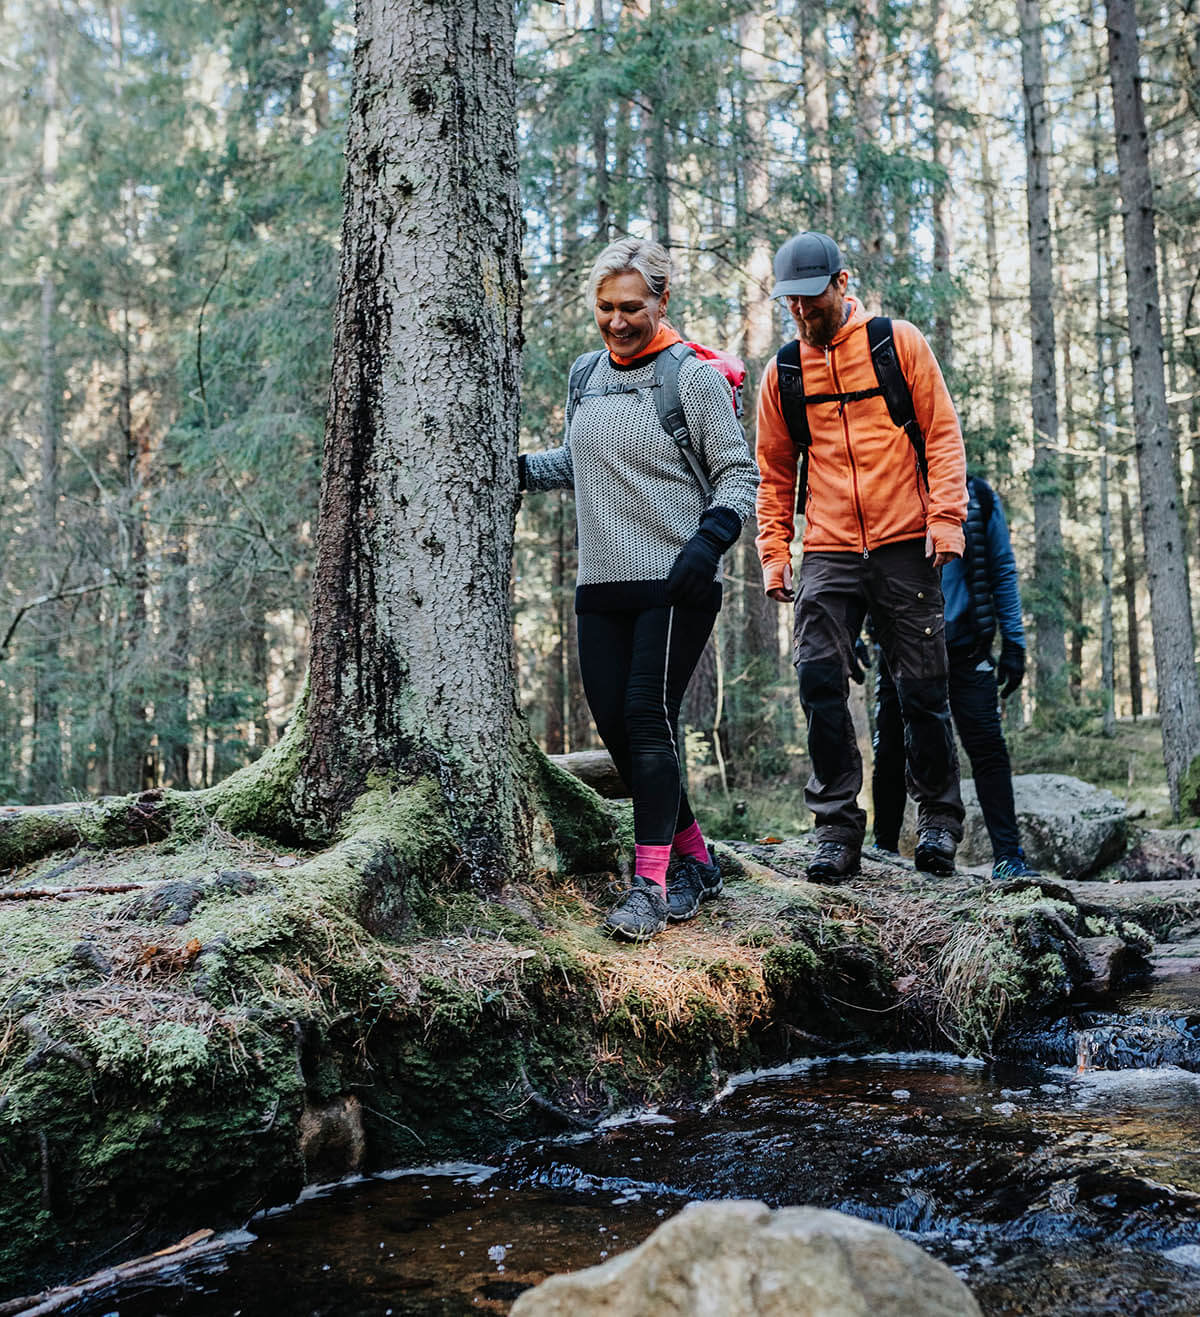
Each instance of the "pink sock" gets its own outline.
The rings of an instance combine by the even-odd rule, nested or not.
[[[698,822],[694,821],[688,828],[676,834],[673,840],[673,847],[682,857],[693,858],[705,864],[711,864],[711,858]]]
[[[670,845],[647,845],[635,844],[635,873],[656,883],[665,890],[666,884],[666,874],[671,851]]]

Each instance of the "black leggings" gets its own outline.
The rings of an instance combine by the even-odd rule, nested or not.
[[[597,729],[633,799],[635,840],[642,845],[669,845],[675,833],[688,827],[695,819],[681,782],[680,755],[675,733],[682,698],[714,624],[716,611],[660,607],[634,611],[582,613],[577,616],[580,666],[587,698]]]

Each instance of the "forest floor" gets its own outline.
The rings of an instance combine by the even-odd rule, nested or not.
[[[1147,827],[1173,827],[1162,751],[1161,726],[1157,716],[1118,720],[1114,738],[1103,736],[1098,716],[1082,719],[1080,727],[1048,730],[1029,725],[1005,730],[1014,774],[1063,773],[1108,790],[1128,804],[1130,818]],[[726,796],[721,792],[717,774],[711,763],[689,763],[689,770],[703,785],[696,811],[707,835],[748,841],[764,835],[798,836],[809,832],[812,822],[803,802],[803,785],[808,772],[808,759],[798,748],[786,774],[735,785]],[[969,760],[959,744],[960,764],[969,772]],[[870,815],[869,789],[862,800]]]
[[[619,876],[540,874],[491,896],[395,875],[388,918],[378,919],[379,874],[347,875],[336,850],[313,854],[230,833],[213,821],[204,832],[116,849],[79,844],[20,867],[0,879],[0,1281],[0,1298],[94,1266],[108,1254],[139,1253],[199,1228],[238,1224],[260,1207],[292,1200],[306,1182],[348,1172],[486,1152],[514,1138],[549,1129],[585,1128],[628,1105],[700,1101],[737,1071],[835,1051],[927,1046],[980,1055],[994,1051],[1008,1026],[1060,1005],[1093,975],[1092,942],[1117,940],[1134,964],[1200,919],[1200,881],[1139,903],[1053,881],[996,885],[982,872],[935,880],[904,865],[864,861],[862,875],[837,888],[807,883],[808,840],[733,842],[718,848],[727,886],[694,920],[642,947],[611,943],[596,930]],[[615,833],[628,830],[628,804],[612,804]]]

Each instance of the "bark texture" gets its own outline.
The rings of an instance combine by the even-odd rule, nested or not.
[[[1179,505],[1180,497],[1167,409],[1156,261],[1154,203],[1140,81],[1136,7],[1131,0],[1109,0],[1107,7],[1108,44],[1123,217],[1124,246],[1133,382],[1133,407],[1142,522],[1164,755],[1173,810],[1178,814],[1181,780],[1200,751],[1200,687],[1197,683],[1193,626]]]
[[[510,863],[516,825],[512,757],[516,732],[508,595],[516,480],[520,322],[519,214],[515,139],[514,10],[505,0],[442,7],[401,0],[359,0],[353,91],[349,113],[346,201],[314,589],[310,695],[296,801],[303,818],[334,823],[373,772],[438,780],[470,871],[483,876]]]

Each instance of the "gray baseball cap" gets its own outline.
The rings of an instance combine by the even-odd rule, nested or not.
[[[836,243],[825,234],[810,231],[802,233],[788,240],[779,250],[774,259],[775,284],[770,297],[794,295],[812,297],[820,295],[827,287],[832,277],[844,268],[840,251]]]

